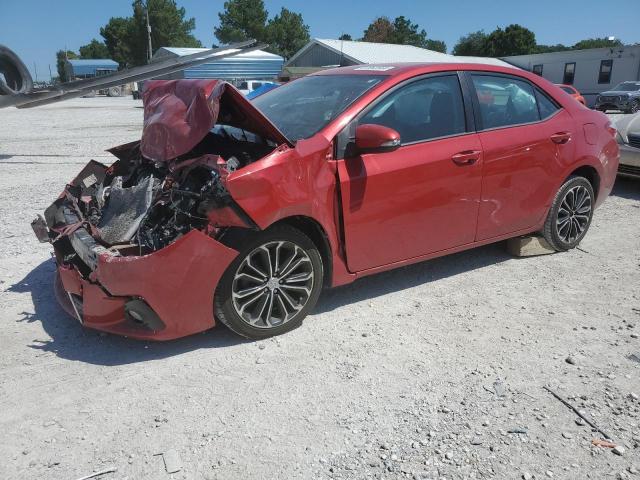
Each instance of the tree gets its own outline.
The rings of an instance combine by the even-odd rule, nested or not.
[[[94,38],[90,43],[79,48],[80,58],[85,59],[105,59],[110,57],[110,53],[106,45]]]
[[[378,17],[370,24],[364,32],[362,40],[367,42],[382,43],[391,43],[392,35],[393,37],[394,26],[388,17]]]
[[[403,16],[398,16],[393,23],[393,32],[391,36],[391,43],[412,45],[420,47],[425,47],[427,34],[424,29],[418,31],[418,24],[412,24],[411,21]]]
[[[74,59],[79,58],[75,52],[67,50],[68,51],[60,50],[56,52],[56,59],[57,69],[58,75],[60,82],[66,82],[70,80],[67,73],[66,62],[67,59]]]
[[[302,15],[293,12],[283,7],[280,14],[269,20],[265,30],[265,35],[266,39],[269,44],[268,51],[280,55],[286,59],[290,58],[310,40],[309,27],[304,23]]]
[[[218,14],[220,23],[218,27],[214,28],[214,32],[218,40],[223,44],[227,44],[252,39],[270,44],[267,50],[287,58],[292,56],[310,40],[309,26],[305,24],[302,15],[283,7],[279,14],[268,20],[268,13],[265,8],[263,0],[227,0],[224,4],[224,10]]]
[[[554,45],[536,45],[536,47],[533,53],[545,53],[563,51],[571,50],[571,47],[566,46],[562,44],[558,44]]]
[[[350,41],[352,41],[353,40],[351,35],[349,34],[343,33],[345,34],[340,35],[339,40]]]
[[[460,37],[457,44],[453,48],[453,54],[463,56],[487,56],[487,41],[488,35],[484,33],[485,32],[481,30],[476,32],[470,33],[465,36]]]
[[[528,29],[517,24],[511,24],[504,29],[498,28],[489,34],[486,44],[488,56],[495,57],[528,54],[534,52],[536,47],[536,43],[535,34]]]
[[[143,0],[133,0],[133,14],[129,36],[132,65],[141,65],[147,63],[148,47],[145,2],[148,8],[151,31],[152,48],[156,49],[162,47],[202,47],[202,43],[190,33],[195,29],[195,18],[185,19],[186,12],[183,7],[178,8],[174,0],[146,0],[143,4]]]
[[[222,44],[227,44],[252,39],[260,41],[264,41],[266,36],[265,33],[268,14],[265,8],[263,0],[229,0],[224,2],[224,11],[218,14],[220,23],[218,27],[214,28],[215,35]]]
[[[427,32],[423,29],[419,29],[419,24],[413,24],[410,20],[403,16],[395,17],[393,23],[388,17],[378,17],[370,24],[364,32],[363,41],[379,43],[388,43],[410,45],[442,52],[446,52],[446,44],[442,41],[427,38]]]
[[[618,39],[610,40],[606,38],[594,38],[582,40],[570,47],[562,44],[550,45],[537,45],[535,38],[535,34],[526,28],[516,24],[511,24],[504,29],[498,28],[488,35],[481,31],[470,33],[460,38],[453,50],[453,55],[478,56],[486,56],[495,57],[536,53],[543,53],[581,49],[623,46],[622,42]]]
[[[184,8],[178,8],[174,0],[134,0],[132,4],[133,13],[132,17],[114,17],[110,19],[106,26],[100,29],[100,33],[109,52],[109,56],[123,67],[142,65],[147,63],[148,53],[148,45],[145,4],[148,5],[151,30],[152,47],[156,49],[164,46],[181,47],[202,47],[201,43],[191,33],[195,28],[195,18],[185,19],[186,12]]]
[[[573,45],[572,49],[586,49],[595,48],[614,47],[618,47],[623,45],[622,41],[618,39],[610,40],[607,38],[591,38],[589,39],[582,40]]]
[[[130,47],[131,42],[130,33],[133,29],[131,16],[127,18],[121,17],[112,17],[106,25],[100,29],[100,35],[104,38],[104,42],[109,52],[109,58],[119,63],[122,68],[131,66],[133,61],[131,54]]]
[[[447,51],[446,43],[445,42],[440,40],[426,39],[424,46],[426,49],[439,52],[442,53],[446,53]]]

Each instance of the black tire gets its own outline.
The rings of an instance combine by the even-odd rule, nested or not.
[[[631,113],[632,114],[636,113],[640,111],[640,99],[637,99],[633,101],[627,113]]]
[[[0,73],[2,73],[6,82],[0,80],[0,94],[5,95],[10,95],[18,93],[25,93],[33,89],[33,84],[32,78],[26,66],[14,52],[6,47],[0,45]]]
[[[314,307],[321,293],[324,274],[322,258],[317,247],[310,238],[297,229],[287,225],[277,225],[248,238],[241,242],[241,245],[234,246],[240,253],[227,269],[220,280],[214,296],[214,311],[216,318],[238,335],[257,340],[286,333],[300,326],[303,320]],[[238,313],[234,301],[233,294],[234,282],[241,266],[245,264],[245,259],[259,251],[262,246],[271,245],[276,242],[284,242],[288,245],[294,245],[300,248],[308,258],[305,263],[310,263],[311,272],[307,272],[312,277],[312,285],[303,307],[289,319],[282,323],[271,326],[252,324]],[[273,294],[279,294],[277,284]]]
[[[585,236],[589,228],[592,219],[595,202],[595,197],[592,185],[586,178],[579,176],[571,176],[563,183],[555,197],[547,216],[542,233],[548,244],[557,251],[565,251],[575,248]],[[573,207],[569,208],[566,202],[570,202],[570,191],[576,196],[576,192],[585,193],[589,196],[583,205],[575,209]],[[588,213],[583,212],[588,202],[589,208]],[[567,234],[567,228],[574,228]],[[568,221],[570,226],[565,226]],[[575,236],[571,234],[575,231]]]

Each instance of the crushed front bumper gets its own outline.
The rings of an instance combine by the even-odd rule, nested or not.
[[[158,340],[168,340],[186,336],[212,328],[215,324],[213,306],[213,298],[216,287],[223,274],[238,253],[199,231],[194,229],[165,248],[144,256],[115,256],[107,250],[97,253],[95,266],[88,275],[83,275],[75,266],[64,263],[57,254],[56,296],[62,307],[71,315],[79,319],[86,327],[139,339]],[[92,237],[83,229],[77,229],[88,245],[81,247],[76,243],[73,250],[96,250],[91,248]],[[139,314],[156,317],[154,322],[139,321]],[[147,309],[132,313],[132,307]]]

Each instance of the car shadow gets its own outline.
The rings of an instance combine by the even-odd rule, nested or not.
[[[181,339],[165,342],[152,342],[136,340],[83,328],[78,321],[69,316],[58,304],[54,294],[53,285],[55,266],[54,260],[47,260],[30,271],[24,278],[8,288],[8,292],[30,293],[33,304],[33,312],[23,312],[19,322],[40,322],[43,328],[50,338],[46,340],[33,340],[29,347],[34,349],[56,354],[59,358],[106,366],[114,366],[160,359],[200,349],[221,348],[251,342],[236,335],[222,325],[212,330]]]
[[[113,366],[161,359],[200,349],[221,348],[252,342],[238,336],[221,325],[213,330],[181,339],[165,342],[155,342],[141,341],[99,332],[84,328],[58,305],[53,289],[53,280],[55,272],[54,260],[47,260],[33,269],[22,279],[9,287],[8,292],[29,293],[33,303],[33,312],[23,312],[19,322],[40,322],[50,339],[33,341],[28,347],[55,354],[60,358],[106,366]],[[513,258],[505,252],[503,244],[499,243],[385,272],[361,279],[351,284],[324,291],[314,311],[315,314],[327,312],[346,305],[473,270]]]
[[[634,178],[621,176],[617,176],[611,195],[617,196],[622,198],[634,200],[640,200],[640,178]]]
[[[353,283],[343,286],[324,290],[314,311],[316,314],[330,311],[348,304],[374,298],[382,295],[407,289],[419,285],[428,283],[506,261],[515,258],[506,252],[504,241],[445,256],[362,278]]]

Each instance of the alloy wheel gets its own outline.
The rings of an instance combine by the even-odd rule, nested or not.
[[[247,255],[236,270],[232,286],[232,298],[235,311],[249,325],[259,328],[272,328],[280,326],[294,318],[307,303],[312,293],[314,277],[313,265],[309,256],[301,247],[290,241],[270,241],[256,248]]]
[[[585,187],[581,185],[577,185],[567,191],[559,207],[556,222],[557,233],[561,240],[567,243],[571,243],[582,236],[587,229],[590,219],[592,208],[592,199],[589,190]]]

